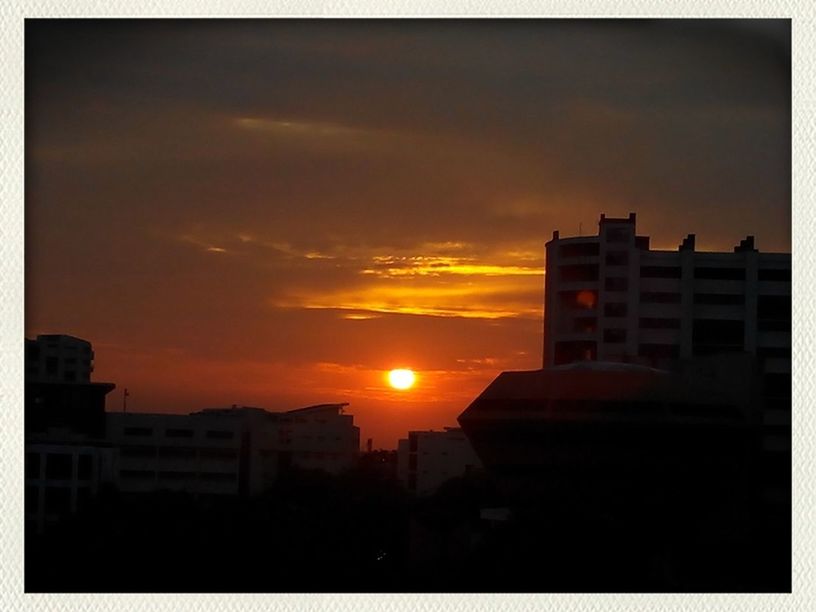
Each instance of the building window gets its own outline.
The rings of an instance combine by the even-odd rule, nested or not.
[[[678,266],[641,266],[640,273],[641,278],[656,278],[677,279],[681,279],[681,268]]]
[[[120,475],[122,479],[129,480],[154,480],[155,472],[148,470],[129,470],[125,469],[120,471]]]
[[[57,357],[50,356],[46,358],[46,373],[50,375],[54,375],[57,373],[58,365],[58,361]]]
[[[638,351],[638,355],[655,361],[670,359],[675,359],[679,358],[679,346],[674,344],[653,344],[645,343],[639,345]]]
[[[642,292],[640,295],[640,301],[643,303],[659,303],[666,304],[670,303],[679,304],[681,301],[681,293],[657,292]]]
[[[159,456],[162,458],[194,458],[196,453],[195,448],[181,447],[161,447],[159,450]]]
[[[69,382],[75,382],[76,380],[76,372],[74,371],[66,371],[64,377],[65,375],[65,380]]]
[[[623,266],[628,265],[628,251],[607,251],[605,258],[606,265],[613,266]]]
[[[630,227],[620,227],[618,228],[608,228],[606,232],[606,242],[611,243],[624,243],[628,242],[631,235]]]
[[[85,510],[90,504],[92,497],[92,491],[90,486],[77,487],[77,510]]]
[[[221,449],[215,448],[205,449],[203,448],[198,451],[201,458],[224,460],[235,460],[237,456],[235,451],[231,449]]]
[[[745,297],[744,294],[720,294],[694,293],[694,303],[702,305],[744,305],[745,301]]]
[[[583,333],[594,332],[597,328],[597,321],[596,317],[579,317],[573,320],[573,332]]]
[[[612,329],[605,329],[603,337],[605,343],[624,343],[626,340],[626,329],[610,328]]]
[[[189,429],[167,429],[165,432],[166,437],[175,438],[189,438],[193,437],[193,430]]]
[[[791,296],[762,295],[758,297],[757,310],[758,319],[791,321]]]
[[[564,291],[559,293],[559,299],[562,306],[569,310],[585,310],[594,309],[597,304],[597,291],[583,290],[581,291]]]
[[[227,430],[208,430],[206,433],[206,437],[209,439],[232,439],[234,436],[234,432]]]
[[[764,393],[767,397],[786,398],[790,398],[792,394],[792,379],[790,373],[769,373],[764,375]]]
[[[791,320],[766,320],[760,319],[758,322],[758,330],[762,332],[784,332],[791,333]]]
[[[680,329],[680,319],[664,318],[639,318],[639,327],[642,329]]]
[[[744,322],[736,320],[702,319],[695,319],[693,325],[693,340],[695,354],[708,354],[717,352],[738,351],[743,350],[744,338]]]
[[[758,272],[758,280],[763,281],[786,282],[791,282],[791,269],[760,269]]]
[[[39,487],[33,486],[25,486],[25,514],[29,515],[32,514],[37,514],[39,510]]]
[[[694,270],[694,279],[721,280],[745,280],[745,268],[706,267],[696,267]]]
[[[195,472],[189,471],[178,471],[168,470],[159,472],[159,481],[176,481],[193,479],[195,476]]]
[[[49,453],[46,458],[46,479],[52,480],[70,480],[72,477],[73,463],[73,456],[67,453],[53,454]]]
[[[71,489],[67,487],[47,487],[45,490],[45,511],[49,514],[67,514],[71,509]]]
[[[757,347],[757,356],[761,359],[791,359],[791,348],[775,347]]]
[[[38,479],[40,475],[40,471],[41,455],[36,452],[28,452],[25,456],[25,477],[31,479]]]
[[[565,258],[572,257],[599,256],[599,242],[586,242],[588,243],[568,244],[562,244],[559,249],[560,256]]]
[[[153,435],[153,431],[152,428],[142,427],[125,427],[123,431],[125,436],[140,437],[148,437]]]
[[[597,359],[597,347],[596,342],[586,341],[574,341],[570,342],[567,341],[563,342],[556,342],[555,349],[554,364],[558,365],[576,362],[576,361],[593,360]]]
[[[605,289],[608,291],[626,291],[628,288],[628,279],[624,277],[607,277],[605,280]]]
[[[560,279],[563,282],[592,282],[598,280],[599,268],[597,264],[586,264],[584,265],[563,265],[559,267]]]
[[[607,317],[627,317],[627,304],[620,302],[609,302],[604,305],[604,315]]]
[[[93,457],[89,454],[78,454],[78,479],[83,480],[89,480],[92,478],[93,468]]]
[[[137,458],[154,457],[156,453],[155,447],[149,446],[134,446],[125,446],[121,447],[121,456],[125,458]]]
[[[234,482],[236,479],[235,474],[231,473],[226,473],[207,472],[199,474],[199,480],[206,482],[219,482],[223,483],[228,482]]]

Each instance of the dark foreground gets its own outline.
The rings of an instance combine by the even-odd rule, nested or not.
[[[791,585],[789,512],[760,509],[735,513],[732,508],[707,507],[703,499],[672,500],[673,511],[655,513],[647,498],[595,499],[567,503],[538,494],[512,500],[485,474],[452,480],[431,498],[412,501],[398,483],[360,470],[337,477],[311,472],[291,473],[259,499],[197,498],[184,494],[162,492],[127,498],[112,490],[104,492],[88,510],[55,526],[42,536],[27,534],[25,579],[27,592],[676,592],[786,592]],[[513,511],[508,521],[490,521],[479,517],[481,507],[509,507]]]

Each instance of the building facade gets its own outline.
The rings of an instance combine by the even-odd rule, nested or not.
[[[632,212],[628,218],[608,218],[601,214],[598,236],[561,238],[556,230],[547,246],[546,274],[544,367],[586,360],[635,362],[663,368],[677,360],[715,353],[744,351],[771,360],[769,371],[789,374],[791,305],[791,254],[758,252],[750,235],[729,253],[695,251],[695,235],[688,235],[676,251],[650,250],[648,237],[636,235],[636,216]]]
[[[187,415],[134,413],[112,413],[108,415],[107,441],[120,451],[118,478],[119,488],[125,492],[144,492],[163,489],[200,494],[254,495],[273,484],[280,474],[289,468],[316,469],[336,474],[356,465],[359,453],[359,428],[353,424],[353,415],[344,414],[345,404],[322,404],[284,412],[272,412],[257,408],[236,406],[224,409],[209,409]]]
[[[442,431],[410,431],[407,439],[398,440],[397,461],[397,469],[398,477],[408,490],[419,495],[426,495],[432,493],[441,485],[452,478],[464,475],[473,469],[482,466],[468,439],[460,428],[447,427]]]
[[[89,342],[69,335],[39,335],[36,340],[25,339],[25,506],[26,528],[30,533],[42,533],[46,527],[83,508],[107,484],[114,484],[117,477],[117,451],[105,441],[105,398],[116,386],[111,383],[91,382],[93,351]]]
[[[35,340],[25,339],[25,374],[27,382],[44,382],[89,383],[93,369],[93,352],[90,342],[68,335],[50,334],[37,336]]]
[[[59,442],[53,441],[53,436],[42,436],[39,441],[36,436],[25,443],[25,505],[26,529],[32,533],[42,533],[49,524],[56,523],[64,517],[82,510],[99,492],[102,486],[114,483],[116,479],[118,453],[116,449],[95,442],[84,436],[73,436],[63,433]]]
[[[695,249],[695,234],[689,234],[674,252],[649,249],[649,237],[636,235],[636,215],[631,212],[627,218],[609,218],[601,214],[598,235],[561,238],[557,230],[546,246],[545,306],[543,364],[544,368],[581,361],[626,362],[673,370],[702,356],[743,352],[755,357],[761,382],[762,414],[769,481],[789,482],[772,493],[782,499],[789,498],[791,431],[791,258],[789,253],[761,253],[755,247],[753,236],[748,236],[730,252],[702,252]]]

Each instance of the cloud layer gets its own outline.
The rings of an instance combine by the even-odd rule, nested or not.
[[[206,404],[250,402],[281,409],[315,401],[351,399],[365,427],[388,444],[406,428],[446,425],[501,369],[538,367],[544,243],[556,228],[564,235],[593,232],[599,214],[638,212],[639,229],[658,247],[675,248],[686,232],[696,232],[702,248],[729,249],[747,234],[755,234],[762,250],[790,250],[790,33],[788,21],[58,21],[26,22],[27,331],[75,333],[97,344],[97,375],[131,388],[136,410],[188,410]],[[382,387],[382,371],[397,364],[427,370],[415,393],[396,395]]]

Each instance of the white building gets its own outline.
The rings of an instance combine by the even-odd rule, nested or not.
[[[769,461],[789,474],[791,385],[791,258],[789,253],[761,253],[755,249],[753,235],[740,242],[732,252],[696,252],[694,233],[687,236],[676,251],[650,250],[648,237],[636,235],[636,215],[631,212],[627,218],[608,218],[601,214],[598,235],[562,238],[556,230],[546,247],[545,307],[543,364],[544,368],[583,360],[634,363],[669,369],[700,356],[725,353],[745,352],[755,356],[761,373],[765,432],[764,443],[769,452]]]
[[[407,439],[399,439],[397,452],[398,462],[397,471],[398,477],[409,490],[419,495],[426,495],[432,493],[442,484],[452,478],[464,475],[472,469],[481,467],[481,463],[468,440],[460,428],[447,427],[442,431],[410,431]]]
[[[163,489],[185,491],[197,494],[257,494],[274,482],[281,471],[294,467],[337,473],[356,465],[359,449],[359,428],[354,425],[353,416],[342,413],[346,404],[325,404],[279,413],[270,412],[259,408],[239,407],[205,410],[187,415],[131,413],[112,413],[108,415],[108,441],[120,450],[118,486],[125,492],[139,492]]]
[[[89,383],[93,367],[93,359],[94,355],[90,343],[82,339],[67,335],[39,335],[35,340],[25,339],[25,374],[27,382],[50,382]]]

